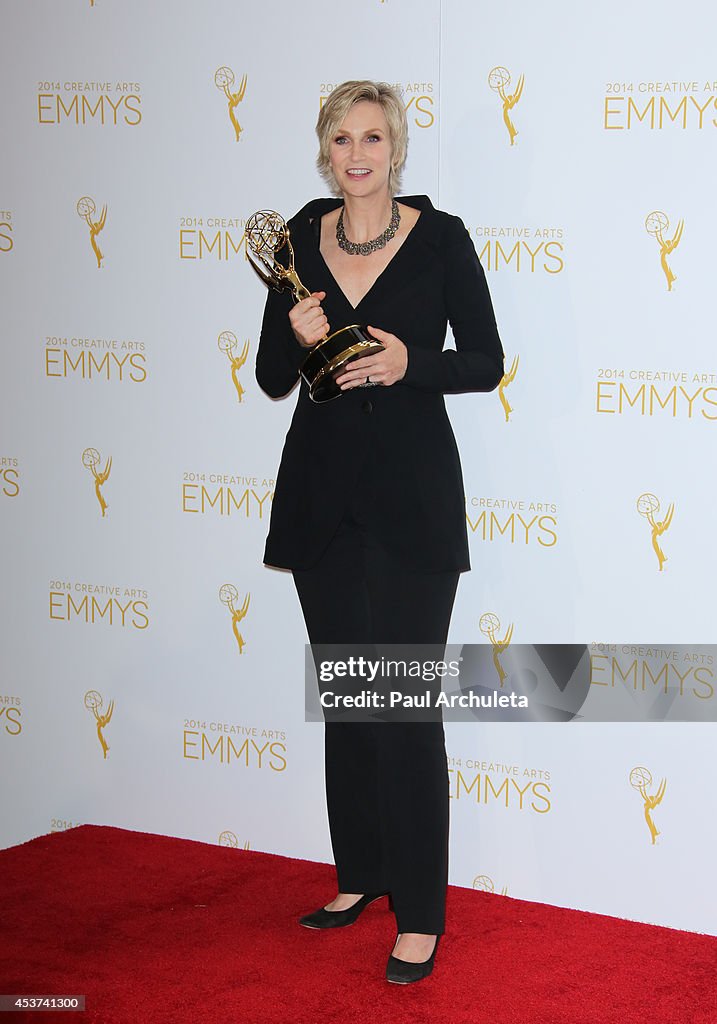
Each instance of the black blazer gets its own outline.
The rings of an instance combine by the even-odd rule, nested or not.
[[[485,276],[468,233],[460,219],[435,209],[426,196],[399,199],[422,213],[395,256],[357,307],[353,308],[339,287],[320,253],[311,221],[341,204],[339,198],[310,201],[289,223],[299,277],[310,291],[325,290],[323,306],[332,331],[353,323],[369,324],[396,335],[408,348],[408,368],[403,380],[392,386],[352,390],[325,404],[312,403],[303,378],[277,477],[264,559],[268,565],[296,569],[308,568],[317,562],[338,526],[365,461],[369,460],[376,497],[370,524],[378,540],[408,568],[427,572],[470,569],[462,475],[458,452],[442,394],[493,390],[503,375],[503,353]],[[297,343],[287,317],[294,297],[271,290],[267,297],[256,364],[257,382],[274,399],[286,395],[296,384],[302,362],[310,352]],[[448,321],[452,326],[457,351],[443,349]]]

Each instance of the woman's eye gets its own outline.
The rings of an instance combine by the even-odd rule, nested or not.
[[[380,137],[376,135],[371,135],[367,137],[367,141],[380,141]]]
[[[335,139],[335,143],[339,145],[340,145],[347,141],[346,137],[342,136]]]

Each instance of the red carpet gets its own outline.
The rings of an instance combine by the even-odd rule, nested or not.
[[[2,890],[0,989],[2,993],[86,994],[86,1013],[11,1013],[3,1021],[81,1021],[105,1024],[228,1024],[403,1024],[678,1024],[717,1023],[717,939],[452,887],[449,892],[449,924],[431,978],[407,988],[386,984],[382,973],[394,939],[393,919],[384,900],[368,909],[354,926],[329,934],[299,928],[296,916],[323,903],[332,895],[333,870],[325,865],[105,827],[85,826],[0,851]]]

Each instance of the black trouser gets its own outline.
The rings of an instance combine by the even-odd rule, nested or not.
[[[444,932],[448,855],[449,793],[443,722],[376,722],[327,722],[325,726],[325,764],[328,813],[339,891],[353,893],[391,892],[399,931],[440,934]],[[431,644],[445,647],[459,572],[422,573],[403,569],[369,534],[356,508],[345,517],[324,555],[314,567],[293,573],[311,644]]]

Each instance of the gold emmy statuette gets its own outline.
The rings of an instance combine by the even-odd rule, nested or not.
[[[246,615],[249,607],[250,599],[250,595],[248,592],[240,608],[235,607],[235,602],[238,602],[239,595],[236,588],[233,584],[227,583],[221,586],[219,592],[220,601],[226,605],[232,614],[232,628],[239,647],[239,653],[243,655],[245,644],[244,639],[239,629],[239,623]]]
[[[218,348],[227,355],[232,369],[232,378],[237,394],[239,403],[242,403],[245,391],[238,376],[238,372],[245,363],[247,359],[249,351],[249,341],[246,340],[241,351],[237,356],[236,351],[238,344],[238,340],[235,334],[230,331],[222,331],[218,337]]]
[[[102,517],[105,516],[108,506],[106,501],[102,493],[101,488],[107,480],[110,474],[112,465],[112,457],[108,458],[104,469],[98,472],[97,467],[101,461],[100,453],[95,448],[88,448],[83,451],[82,459],[83,465],[87,468],[91,470],[95,480],[95,490],[98,501],[100,505]]]
[[[643,493],[637,500],[637,511],[648,520],[651,527],[651,533],[652,545],[658,560],[658,567],[661,572],[667,559],[660,545],[659,538],[670,527],[674,514],[674,504],[670,503],[666,515],[661,521],[655,517],[660,508],[660,501],[653,493]]]
[[[668,291],[672,291],[672,285],[678,279],[667,262],[667,258],[679,245],[684,229],[684,219],[680,220],[672,238],[666,238],[665,233],[669,227],[669,219],[663,211],[653,211],[646,217],[645,224],[647,232],[655,237],[660,247],[660,256],[661,266],[666,278]]]
[[[106,223],[107,211],[106,205],[104,205],[100,217],[94,222],[91,217],[96,213],[96,206],[94,200],[88,196],[83,196],[77,203],[76,207],[78,215],[86,221],[90,230],[90,237],[91,245],[96,257],[98,268],[101,268],[102,260],[104,258],[97,241],[97,236],[103,229]]]
[[[654,794],[648,794],[647,787],[653,785],[653,778],[649,769],[638,765],[630,773],[629,780],[632,787],[639,792],[643,800],[643,812],[651,837],[652,844],[656,844],[656,838],[660,834],[652,818],[651,812],[662,802],[666,789],[666,779],[663,778]]]
[[[105,712],[100,713],[100,709],[103,704],[103,698],[98,691],[92,690],[86,693],[84,697],[84,704],[87,710],[91,711],[95,717],[97,728],[97,735],[101,745],[104,759],[106,759],[109,748],[102,731],[109,723],[112,717],[114,709],[114,700],[110,701]]]
[[[516,355],[513,360],[510,369],[506,371],[498,386],[498,394],[505,413],[505,421],[509,423],[510,414],[513,410],[505,393],[506,387],[514,381],[517,371],[519,360],[519,356]]]
[[[247,256],[252,266],[267,286],[279,291],[292,290],[296,302],[310,296],[311,292],[304,286],[294,268],[294,252],[288,227],[282,217],[274,211],[262,210],[253,214],[246,223]],[[371,337],[365,327],[355,324],[340,329],[324,338],[310,350],[301,368],[301,375],[308,385],[310,397],[315,403],[323,403],[340,396],[342,393],[335,380],[352,360],[384,350],[384,346],[377,340]],[[286,247],[288,255],[287,266],[277,259],[277,254]],[[372,381],[359,387],[375,386]]]
[[[230,67],[224,66],[217,69],[214,78],[216,87],[223,91],[227,99],[229,116],[235,133],[235,141],[239,141],[243,127],[238,123],[235,113],[236,106],[244,99],[247,85],[247,74],[242,76],[237,92],[232,94],[231,87],[235,82],[235,76],[233,71]]]
[[[503,103],[503,119],[509,134],[511,147],[515,144],[515,139],[518,133],[510,117],[510,112],[520,100],[524,85],[524,76],[520,74],[515,91],[511,94],[507,92],[507,87],[511,81],[510,72],[505,67],[497,66],[490,71],[488,81],[490,88],[498,93]]]

